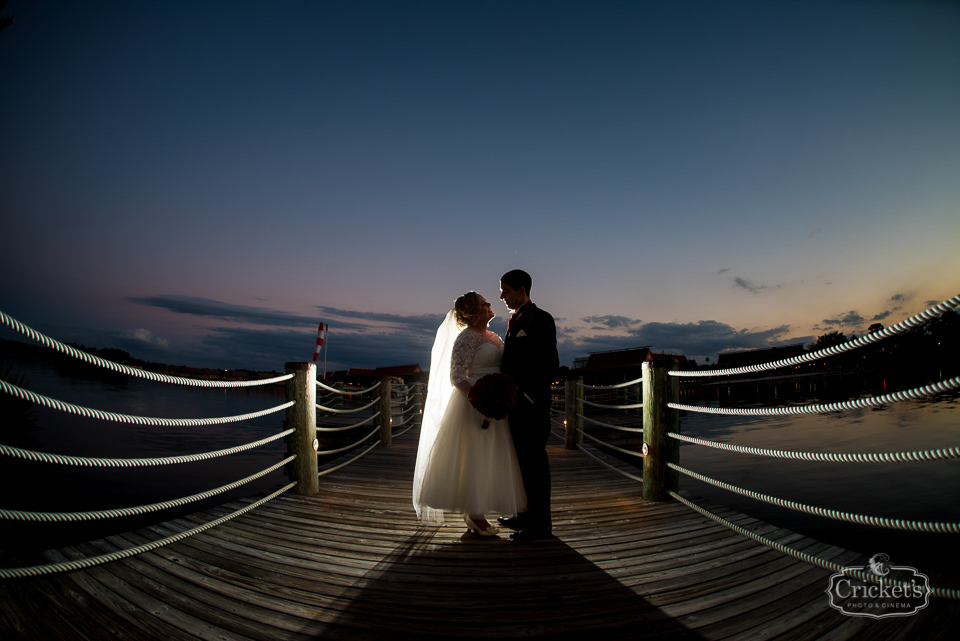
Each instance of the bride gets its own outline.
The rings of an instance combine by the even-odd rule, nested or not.
[[[472,291],[459,297],[438,330],[432,351],[428,390],[423,418],[413,486],[413,503],[419,518],[430,523],[443,523],[443,511],[462,513],[469,529],[482,536],[494,536],[499,531],[485,519],[485,513],[517,514],[525,509],[527,501],[507,419],[491,420],[488,429],[480,428],[484,418],[470,403],[468,396],[471,387],[484,375],[498,372],[503,352],[503,341],[486,327],[495,316],[490,304],[480,295]]]

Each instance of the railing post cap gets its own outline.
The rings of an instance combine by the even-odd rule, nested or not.
[[[316,363],[310,362],[285,362],[285,371],[298,370],[308,370],[316,368]]]

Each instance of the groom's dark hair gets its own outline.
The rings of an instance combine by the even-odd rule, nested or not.
[[[528,273],[522,270],[516,269],[504,274],[500,279],[501,282],[505,283],[517,291],[520,287],[524,287],[527,295],[530,295],[532,284],[532,278]]]

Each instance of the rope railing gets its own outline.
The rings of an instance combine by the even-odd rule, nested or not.
[[[624,471],[606,462],[587,450],[579,443],[575,445],[580,451],[586,454],[598,462],[612,470],[639,483],[643,482],[642,478]]]
[[[837,520],[866,525],[909,531],[933,533],[960,533],[960,523],[936,522],[928,522],[878,517],[855,514],[803,504],[751,491],[705,476],[672,463],[667,462],[667,466],[679,473],[726,490],[764,502],[793,510]]]
[[[283,410],[294,405],[293,401],[268,409],[241,415],[225,417],[193,419],[176,419],[147,417],[119,414],[75,405],[41,395],[0,380],[0,389],[16,397],[53,409],[92,418],[140,425],[161,426],[175,426],[179,427],[192,426],[217,425],[257,418]]]
[[[253,475],[221,487],[201,493],[169,501],[134,507],[83,512],[34,512],[0,509],[0,519],[9,520],[41,522],[72,522],[104,519],[145,514],[169,508],[182,506],[227,492],[266,475],[294,460],[295,456],[291,456],[278,463]]]
[[[201,387],[222,388],[250,387],[271,384],[291,379],[293,374],[287,374],[276,377],[251,381],[221,381],[189,378],[165,375],[123,365],[92,355],[59,342],[23,324],[4,313],[0,310],[0,322],[14,330],[50,348],[88,363],[129,375],[153,381]]]
[[[335,432],[346,431],[363,425],[370,422],[381,414],[380,409],[376,413],[360,422],[348,426],[332,427],[321,427],[319,426],[315,429],[319,432]]]
[[[339,409],[330,408],[317,404],[316,408],[322,411],[338,414],[347,414],[354,413],[365,410],[381,401],[378,397],[366,405],[361,407],[343,410]]]
[[[414,423],[410,425],[404,429],[400,431],[395,434],[393,434],[393,438],[395,438],[401,436],[410,430],[418,425],[418,423],[414,422]]]
[[[416,411],[422,407],[422,403],[416,402],[417,403],[412,403],[406,406],[406,407],[403,411],[399,413],[401,415],[406,414],[412,411]]]
[[[794,549],[766,538],[730,522],[670,490],[668,495],[694,510],[737,533],[752,539],[766,546],[803,561],[834,572],[851,576],[863,581],[880,585],[897,586],[912,588],[912,584],[908,582],[889,579],[877,575],[873,573],[850,569],[833,562]],[[952,589],[935,588],[931,587],[929,593],[938,598],[960,599],[960,590]]]
[[[596,420],[581,414],[577,413],[576,416],[590,423],[598,426],[626,432],[639,433],[643,433],[643,428],[633,428],[624,426],[620,426],[602,422]]]
[[[0,578],[7,579],[50,574],[69,571],[73,571],[106,563],[137,555],[184,539],[221,524],[248,512],[282,494],[295,486],[297,482],[293,482],[259,500],[236,511],[192,529],[178,533],[169,537],[139,546],[103,555],[54,564],[16,568],[6,568],[0,569]]]
[[[417,414],[415,415],[411,415],[404,419],[398,423],[394,424],[394,427],[401,427],[414,420],[420,415]]]
[[[607,390],[618,389],[642,383],[642,377],[633,380],[611,385],[591,385],[585,384],[579,381],[576,382],[577,385],[585,389],[600,390]]]
[[[641,453],[625,449],[611,444],[594,437],[580,429],[576,429],[576,433],[604,447],[615,450],[634,457],[643,458]]]
[[[788,358],[761,364],[716,370],[690,371],[672,371],[668,372],[670,376],[684,377],[706,377],[750,373],[781,368],[818,360],[858,348],[904,332],[911,328],[930,320],[960,306],[960,294],[932,307],[917,315],[890,327],[874,332],[839,345],[826,348],[805,355]]]
[[[367,449],[349,460],[334,467],[323,470],[318,473],[318,477],[328,474],[343,468],[359,459],[375,448],[380,445],[381,442],[378,438],[378,441],[369,446]]]
[[[294,429],[289,429],[282,432],[248,444],[211,452],[189,455],[169,457],[147,458],[96,458],[80,457],[31,451],[0,444],[0,454],[33,461],[46,463],[93,467],[108,467],[112,468],[127,467],[140,467],[186,463],[215,458],[245,451],[276,440],[292,433]]]
[[[896,402],[921,398],[960,388],[960,376],[912,389],[865,399],[857,399],[835,403],[767,408],[719,408],[671,403],[667,406],[673,409],[712,414],[743,416],[772,416],[806,414],[815,414],[876,407],[890,404]]]
[[[380,431],[380,427],[378,426],[366,436],[353,444],[333,450],[328,450],[318,451],[316,455],[329,455],[343,452],[353,448],[363,443]]]
[[[581,402],[585,405],[605,409],[639,409],[643,407],[643,403],[629,404],[623,404],[611,405],[601,404],[581,399]]]
[[[879,453],[842,453],[808,452],[778,450],[735,445],[668,432],[666,436],[679,440],[714,448],[740,453],[786,459],[827,462],[878,463],[905,462],[960,458],[960,447],[955,447],[918,451]]]
[[[355,390],[349,389],[339,390],[325,384],[320,381],[316,381],[316,385],[330,392],[343,395],[360,395],[378,388],[381,384],[381,380],[370,387],[362,390]]]

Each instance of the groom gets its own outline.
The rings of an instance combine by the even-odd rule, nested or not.
[[[512,270],[503,275],[500,282],[501,299],[512,313],[504,343],[501,371],[511,376],[519,388],[518,403],[509,413],[509,422],[528,501],[528,510],[512,518],[500,517],[499,523],[516,531],[511,538],[516,541],[527,541],[550,535],[552,528],[550,505],[550,475],[547,454],[545,449],[550,430],[551,387],[559,368],[555,323],[551,314],[538,308],[530,299],[531,276],[522,270]]]

